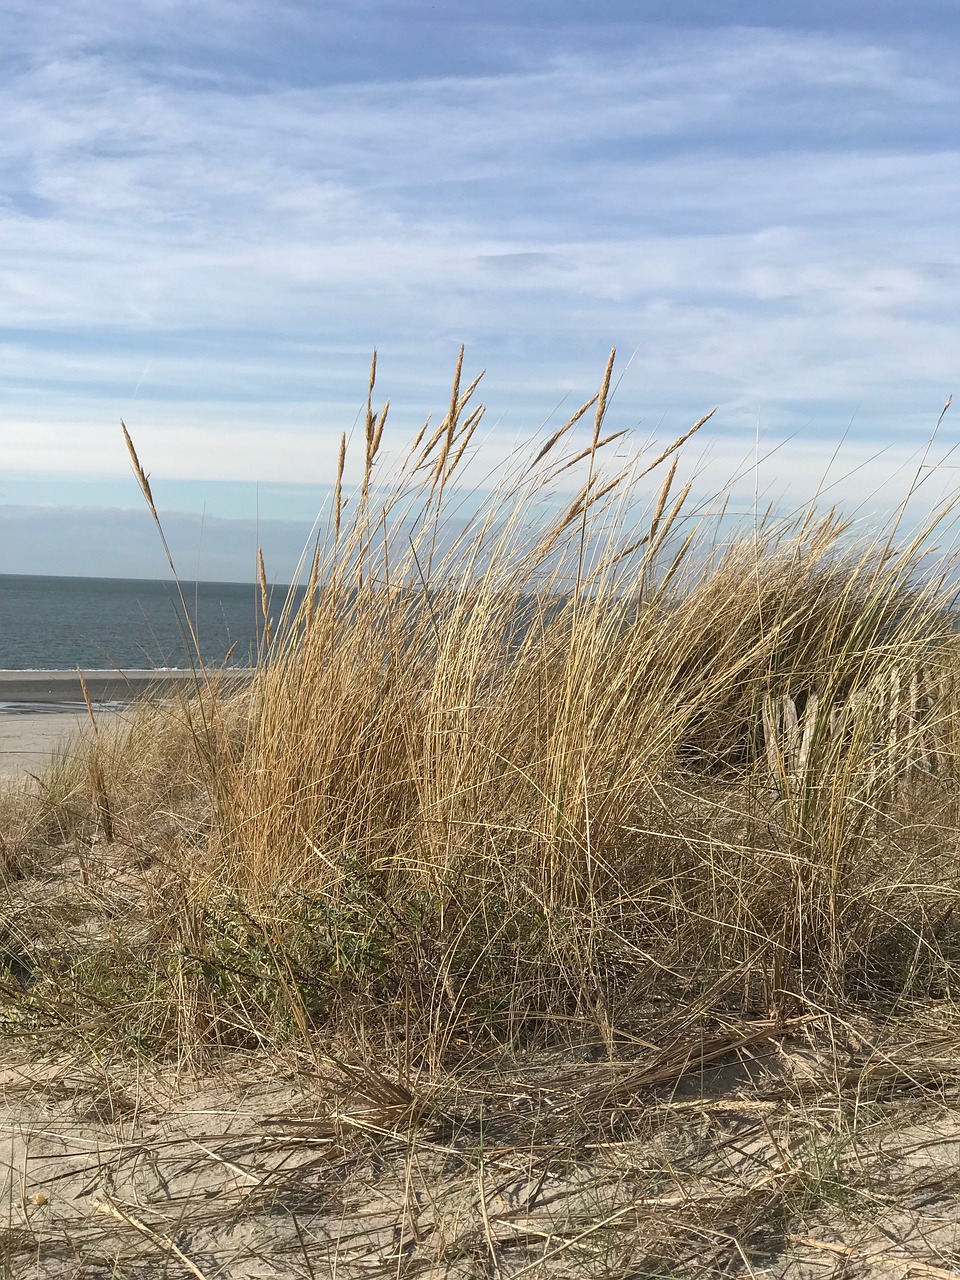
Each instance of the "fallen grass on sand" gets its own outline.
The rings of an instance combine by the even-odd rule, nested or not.
[[[58,757],[38,788],[3,795],[0,1023],[7,1047],[3,1108],[10,1135],[0,1275],[193,1275],[654,1276],[724,1274],[956,1274],[960,1267],[959,1056],[960,661],[952,596],[957,576],[952,502],[909,533],[902,512],[864,544],[836,511],[757,519],[748,529],[695,503],[676,475],[689,432],[657,456],[628,455],[623,434],[604,428],[612,362],[596,397],[512,467],[504,483],[466,508],[456,482],[482,414],[457,372],[446,418],[418,435],[387,494],[373,482],[386,416],[368,400],[359,490],[345,490],[346,440],[303,603],[272,612],[262,560],[264,631],[258,673],[240,695],[198,664],[193,694],[173,707],[145,702],[132,721]],[[135,470],[162,535],[149,482],[130,443]]]

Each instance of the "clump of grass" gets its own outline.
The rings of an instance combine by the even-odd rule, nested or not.
[[[545,1041],[588,1023],[613,1055],[618,1036],[664,996],[706,1008],[785,1017],[800,1008],[847,1000],[954,999],[960,950],[953,915],[958,877],[958,652],[950,593],[955,557],[929,568],[933,546],[953,527],[950,503],[902,539],[900,517],[864,544],[836,511],[718,527],[678,479],[683,448],[710,416],[651,458],[605,426],[613,357],[597,394],[547,440],[518,455],[491,491],[465,500],[457,483],[482,417],[474,383],[462,387],[462,352],[444,419],[424,427],[381,485],[379,471],[388,406],[375,411],[372,368],[356,487],[346,484],[352,444],[342,439],[327,521],[307,563],[308,590],[270,618],[267,568],[258,560],[265,618],[260,663],[247,690],[228,693],[196,658],[196,696],[176,716],[175,749],[159,750],[158,709],[126,738],[92,744],[85,811],[104,842],[136,849],[151,821],[165,828],[144,876],[135,957],[148,970],[152,1025],[160,1042],[265,1043],[338,1035],[402,1040],[409,1060],[442,1061],[468,1046]],[[145,472],[127,436],[137,477],[159,528],[160,520]]]

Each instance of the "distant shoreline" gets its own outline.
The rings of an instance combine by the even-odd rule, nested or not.
[[[41,709],[45,707],[67,709],[84,705],[83,689],[76,670],[2,670],[0,674],[0,714],[17,712],[19,706]],[[147,693],[170,694],[176,687],[195,682],[198,675],[191,670],[171,669],[140,669],[127,671],[105,670],[82,671],[91,701],[95,704],[127,705]],[[251,669],[238,668],[216,671],[216,678],[238,683],[250,679]]]

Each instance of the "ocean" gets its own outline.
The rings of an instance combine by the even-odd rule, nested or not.
[[[190,668],[195,659],[176,585],[171,581],[13,575],[0,575],[0,671],[100,669]],[[259,585],[205,582],[183,585],[184,598],[197,632],[204,664],[222,666],[231,650],[229,666],[246,667],[255,665],[261,616]],[[287,587],[276,587],[273,594],[275,617],[285,599]]]

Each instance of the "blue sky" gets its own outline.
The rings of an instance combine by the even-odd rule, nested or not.
[[[505,465],[516,440],[589,395],[614,344],[623,369],[609,423],[636,428],[638,443],[675,435],[716,404],[703,459],[707,480],[726,481],[755,450],[784,442],[760,471],[763,492],[799,501],[815,490],[839,437],[850,427],[832,495],[856,504],[890,502],[957,381],[960,347],[960,20],[955,3],[545,3],[292,2],[256,0],[50,0],[42,5],[0,0],[0,422],[0,571],[163,574],[162,559],[124,534],[139,503],[117,424],[127,421],[184,552],[206,577],[196,515],[207,513],[207,548],[217,576],[248,578],[257,537],[283,562],[321,501],[335,465],[337,441],[362,406],[371,349],[378,347],[381,392],[392,399],[389,447],[443,406],[457,349],[465,342],[470,375],[485,367],[486,430],[471,474],[478,480]]]

